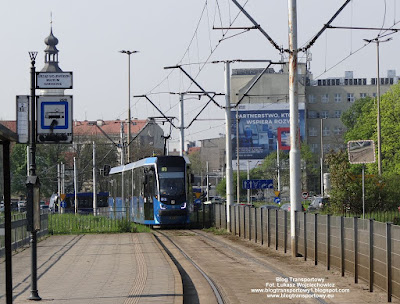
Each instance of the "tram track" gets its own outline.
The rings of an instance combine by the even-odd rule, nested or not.
[[[182,257],[187,260],[204,276],[214,292],[217,303],[243,303],[251,298],[252,303],[265,303],[266,298],[261,295],[251,294],[250,291],[253,287],[258,287],[260,280],[264,280],[264,286],[266,277],[282,278],[294,284],[312,297],[303,303],[315,303],[326,304],[329,303],[313,294],[311,290],[304,287],[292,280],[292,276],[280,270],[259,258],[248,253],[241,249],[237,246],[233,246],[208,234],[208,233],[196,230],[167,230],[154,232],[160,235],[177,249]],[[213,259],[218,260],[217,263],[204,259],[203,255],[206,255]],[[181,262],[180,258],[174,257],[177,261]],[[283,301],[277,301],[276,303],[283,303]],[[160,241],[160,237],[156,238]]]
[[[250,261],[271,271],[281,278],[284,278],[296,285],[299,289],[300,288],[304,290],[308,290],[309,295],[313,295],[312,291],[300,285],[296,282],[293,282],[292,278],[278,270],[274,267],[247,253],[239,249],[233,247],[221,241],[207,235],[207,233],[198,231],[192,230],[192,232],[209,240],[213,242],[217,243],[225,248],[230,250],[238,255],[243,257]],[[323,304],[327,304],[327,302],[322,299],[318,297],[313,298],[319,303]]]
[[[181,275],[184,291],[184,304],[201,303],[202,299],[201,295],[198,294],[196,286],[192,279],[186,270],[184,269],[182,261],[172,251],[170,247],[161,239],[160,235],[166,239],[179,253],[182,257],[188,261],[202,276],[206,281],[211,289],[215,297],[216,303],[221,304],[227,304],[224,298],[217,285],[197,263],[189,256],[185,252],[167,233],[159,231],[153,233],[155,238],[170,257],[177,267]]]

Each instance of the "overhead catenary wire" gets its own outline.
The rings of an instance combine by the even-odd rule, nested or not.
[[[390,35],[392,35],[400,31],[400,29],[394,28],[394,26],[399,25],[400,21],[396,21],[391,27],[387,28],[362,27],[358,27],[338,26],[329,26],[328,29],[349,29],[351,28],[355,30],[379,30],[379,31],[383,30],[383,32],[371,40],[374,40],[386,37]],[[317,79],[348,59],[360,51],[367,46],[370,42],[367,42],[367,43],[363,45],[359,48],[353,52],[352,52],[327,69],[325,66],[325,71],[314,78]],[[386,32],[391,31],[390,34]],[[382,36],[383,33],[387,33],[383,35]]]
[[[321,29],[310,41],[306,46],[299,49],[300,52],[300,50],[304,52],[305,51],[312,47],[317,40],[328,27],[336,18],[343,10],[349,3],[352,0],[346,0],[344,4],[340,7],[330,19]]]

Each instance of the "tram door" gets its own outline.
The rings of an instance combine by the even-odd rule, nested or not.
[[[149,170],[145,170],[145,174],[144,195],[144,219],[147,220],[154,220],[153,195],[154,196],[155,195],[154,191],[155,183],[155,175],[154,168],[150,168]]]

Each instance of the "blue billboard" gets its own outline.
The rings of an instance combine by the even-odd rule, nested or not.
[[[262,159],[272,152],[277,151],[277,141],[280,140],[279,144],[280,150],[287,150],[289,142],[288,132],[290,125],[289,104],[285,103],[265,103],[263,104],[247,104],[239,105],[239,108],[231,111],[232,123],[232,131],[233,159],[237,159],[237,140],[236,135],[238,130],[239,135],[239,157],[241,160],[248,159]],[[305,108],[304,103],[299,103],[299,115],[300,139],[302,142],[305,138]],[[239,119],[238,129],[237,131],[237,118]]]

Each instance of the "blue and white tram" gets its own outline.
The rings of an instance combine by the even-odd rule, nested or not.
[[[147,225],[183,225],[189,223],[190,213],[193,208],[191,184],[192,179],[190,174],[189,161],[187,157],[175,156],[160,156],[156,157],[150,157],[122,166],[111,168],[109,175],[111,187],[109,204],[112,209],[123,216],[128,216],[135,222]]]

